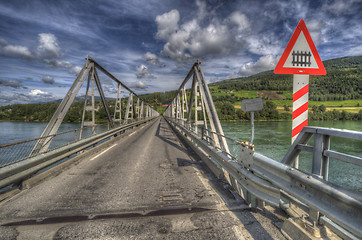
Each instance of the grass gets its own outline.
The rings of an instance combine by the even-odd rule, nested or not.
[[[257,96],[257,91],[249,90],[251,91],[247,90],[233,91],[232,93],[230,92],[225,92],[227,91],[222,89],[220,90],[213,89],[215,90],[211,91],[211,95],[217,97],[221,96],[225,96],[234,94],[234,96],[248,98],[256,98]],[[221,91],[222,92],[217,92],[217,91]]]
[[[357,105],[358,103],[361,107],[362,105],[362,100],[346,100],[342,101],[309,101],[309,104],[312,105],[325,105],[327,107],[357,107]]]
[[[309,101],[309,106],[315,105],[320,106],[320,105],[324,105],[327,107],[351,107],[358,108],[357,105],[362,106],[362,100],[345,100],[343,101]],[[272,101],[278,106],[283,106],[285,105],[292,106],[293,101],[291,100],[270,100]]]
[[[278,106],[283,106],[285,105],[292,106],[293,101],[291,100],[270,100],[273,102]]]
[[[283,95],[288,99],[292,99],[293,97],[293,93],[289,91],[283,91]]]
[[[157,106],[157,109],[156,110],[161,114],[166,110],[167,106]]]

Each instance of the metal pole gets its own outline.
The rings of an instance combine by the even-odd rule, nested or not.
[[[254,138],[254,112],[250,112],[251,116],[251,135],[250,144],[253,144]]]

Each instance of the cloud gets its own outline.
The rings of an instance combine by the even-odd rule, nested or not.
[[[38,33],[38,38],[39,44],[37,50],[37,54],[40,60],[45,63],[49,66],[55,68],[60,68],[71,69],[73,66],[70,62],[66,61],[62,61],[58,59],[62,56],[61,51],[61,49],[59,45],[58,41],[55,35],[48,33],[40,33],[39,35]]]
[[[323,9],[325,9],[330,13],[334,15],[339,15],[344,13],[350,11],[351,7],[351,6],[354,2],[358,2],[359,1],[351,0],[337,0],[333,2],[326,2],[324,6],[323,5]]]
[[[64,68],[69,69],[67,68],[72,68],[73,66],[70,62],[66,61],[61,61],[54,59],[44,59],[44,62],[47,63],[48,66],[56,68]]]
[[[272,55],[267,55],[259,58],[260,59],[256,62],[250,62],[245,64],[240,67],[239,72],[235,73],[228,77],[233,78],[234,78],[242,76],[248,76],[261,72],[274,69],[279,59],[279,57],[275,57]]]
[[[138,78],[142,78],[153,79],[156,77],[151,74],[150,73],[148,67],[142,64],[141,65],[137,67],[136,72],[137,79]]]
[[[180,18],[180,14],[179,14],[178,10],[174,9],[169,12],[158,16],[157,16],[155,20],[157,24],[157,28],[158,30],[156,34],[156,38],[159,39],[164,40],[168,40],[171,35],[178,29],[178,22]]]
[[[204,19],[208,13],[207,10],[207,6],[205,1],[200,0],[196,0],[195,2],[198,8],[197,17],[200,20]]]
[[[61,55],[61,51],[58,42],[57,37],[56,39],[55,35],[48,33],[39,33],[38,36],[39,45],[37,49],[38,53],[42,58],[47,59],[59,58]]]
[[[29,100],[33,102],[44,102],[51,101],[56,99],[56,96],[51,93],[46,92],[39,89],[34,89],[30,91],[28,95],[29,96]]]
[[[325,29],[326,26],[323,21],[322,21],[314,19],[308,21],[308,30],[310,34],[315,45],[317,46],[323,43],[324,41],[322,37],[323,36],[322,32],[324,28]]]
[[[26,47],[24,46],[20,46],[8,44],[8,42],[3,39],[0,39],[0,54],[13,57],[18,57],[26,59],[30,59],[34,56],[33,55],[30,50]]]
[[[70,74],[73,74],[78,71],[79,67],[72,64],[67,61],[62,61],[58,59],[61,57],[61,49],[58,42],[57,38],[54,34],[46,33],[38,33],[38,39],[39,45],[34,53],[29,50],[28,47],[22,46],[18,46],[9,44],[6,40],[0,38],[0,54],[14,57],[18,57],[33,61],[38,61],[46,64],[50,67],[57,68],[62,68],[69,69]]]
[[[147,62],[147,63],[160,67],[165,67],[165,64],[161,63],[156,55],[149,52],[148,52],[143,56],[144,58]]]
[[[137,82],[128,83],[127,85],[129,88],[140,89],[147,89],[148,87],[145,83],[141,81],[137,81]]]
[[[250,23],[247,16],[238,11],[233,12],[226,18],[222,20],[214,16],[205,27],[201,27],[201,18],[195,18],[179,26],[178,24],[179,18],[179,14],[177,10],[173,10],[156,17],[156,22],[158,26],[158,31],[156,34],[156,38],[166,41],[161,54],[170,58],[178,62],[184,62],[196,58],[203,58],[207,56],[219,56],[227,54],[231,54],[246,44],[245,37],[246,36],[250,35]],[[204,8],[204,4],[199,4],[199,8]]]
[[[29,103],[30,99],[31,99],[29,95],[28,94],[18,93],[14,93],[10,94],[1,94],[0,97],[0,105],[8,105],[14,103]]]
[[[281,44],[279,39],[272,33],[267,33],[265,34],[261,34],[257,35],[249,36],[247,40],[248,45],[247,50],[251,53],[259,55],[277,55],[281,53],[283,44]]]
[[[33,89],[35,90],[31,90],[29,94],[31,96],[38,96],[46,94],[49,94],[46,92],[44,92],[38,89]]]
[[[70,67],[69,73],[71,74],[78,75],[82,69],[82,67],[80,66],[75,66],[71,68]]]
[[[57,99],[55,95],[52,94],[38,89],[33,89],[35,90],[32,90],[28,93],[21,93],[1,94],[0,97],[0,105],[7,105],[17,103],[39,103],[53,101]]]
[[[46,76],[42,78],[42,81],[47,84],[54,84],[54,78],[49,76]]]
[[[17,89],[27,89],[25,88],[27,87],[23,86],[22,81],[18,80],[7,80],[0,78],[0,86],[3,87],[9,87]]]
[[[362,55],[362,45],[361,45],[354,47],[349,50],[347,54],[349,56],[358,56]]]
[[[116,82],[109,78],[102,78],[101,80],[101,84],[103,92],[106,94],[113,94],[117,93],[118,89],[117,84]],[[116,96],[111,96],[114,97]]]

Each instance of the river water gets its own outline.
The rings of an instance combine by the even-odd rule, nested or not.
[[[291,142],[291,135],[292,121],[261,121],[255,123],[255,137],[254,139],[255,151],[279,161],[281,161],[289,149]],[[330,159],[329,174],[329,181],[334,183],[362,193],[362,167],[332,159]],[[251,129],[250,122],[221,122],[225,135],[233,139],[241,141],[250,141]],[[330,149],[339,152],[355,156],[362,157],[362,142],[354,140],[331,137]],[[309,121],[309,126],[317,126],[322,127],[344,129],[362,132],[362,121]],[[311,173],[312,163],[312,153],[302,152],[300,158],[300,163],[299,168],[306,172]],[[229,143],[230,150],[233,156],[238,156],[239,148],[237,145]],[[314,145],[312,139],[309,144],[310,146]]]
[[[290,146],[291,138],[291,121],[261,121],[255,123],[255,137],[254,141],[255,147],[255,151],[273,158],[278,161],[281,161]],[[48,123],[20,122],[0,122],[0,145],[16,142],[39,137]],[[329,181],[348,188],[362,193],[362,168],[351,164],[331,159],[329,171]],[[221,122],[225,135],[233,139],[241,141],[249,141],[251,133],[250,122]],[[351,140],[331,137],[331,149],[340,152],[360,157],[362,157],[362,142]],[[353,130],[362,132],[362,121],[310,121],[309,126],[317,126]],[[303,153],[300,157],[300,169],[307,172],[311,172],[311,153]],[[75,124],[67,123],[60,126],[59,132],[80,128],[80,124]],[[239,146],[229,143],[230,151],[234,156],[238,156]]]

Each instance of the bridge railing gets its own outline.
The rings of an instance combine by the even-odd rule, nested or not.
[[[329,149],[330,136],[335,136],[362,141],[362,133],[352,131],[311,127],[304,128],[298,138],[288,151],[282,163],[254,151],[254,146],[246,142],[239,142],[185,120],[166,117],[168,121],[191,145],[198,152],[207,156],[214,165],[227,172],[238,183],[232,187],[251,205],[252,201],[256,206],[264,207],[265,203],[285,209],[289,207],[288,203],[291,202],[305,210],[313,222],[322,224],[327,226],[339,235],[346,239],[356,239],[355,235],[361,238],[362,232],[360,226],[362,219],[362,195],[332,183],[328,181],[328,157],[361,166],[362,161],[360,157],[339,153]],[[307,173],[290,166],[298,155],[303,149],[313,153],[312,173]],[[234,156],[217,146],[213,141],[213,134],[226,139],[233,147],[238,145],[239,151],[238,156]],[[314,147],[307,146],[307,142],[314,135]]]
[[[111,128],[103,125],[103,129],[99,126],[98,134],[88,130],[88,136],[81,139],[79,139],[79,133],[80,129],[69,131],[51,136],[47,136],[55,138],[52,142],[52,147],[48,148],[46,152],[42,152],[31,156],[28,154],[39,139],[39,138],[12,144],[0,146],[0,155],[2,158],[0,169],[0,194],[2,189],[7,188],[12,185],[21,184],[23,180],[36,174],[44,169],[51,167],[53,167],[60,162],[70,157],[74,157],[79,153],[119,134],[121,134],[153,119],[156,117],[151,117],[141,120],[135,120],[131,123],[125,124]],[[16,155],[18,159],[11,159],[11,153],[17,153]],[[56,137],[60,137],[59,141],[57,141]]]
[[[83,138],[87,138],[93,135],[98,134],[105,131],[105,130],[109,130],[109,126],[106,122],[105,124],[97,124],[93,130],[91,126],[80,128],[74,129],[58,133],[45,137],[40,137],[32,139],[11,143],[0,146],[0,168],[13,163],[21,161],[30,157],[31,152],[38,141],[48,138],[52,142],[46,152],[48,152],[57,148],[76,142],[80,140],[80,132],[83,131]],[[35,156],[41,154],[39,153],[32,155]]]

